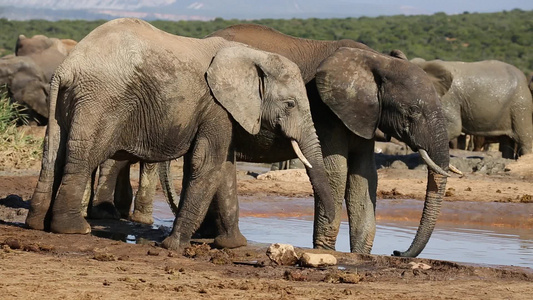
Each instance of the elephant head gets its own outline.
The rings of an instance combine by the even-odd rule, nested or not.
[[[30,117],[40,122],[44,122],[48,115],[48,106],[46,101],[49,91],[49,86],[44,74],[38,66],[33,61],[30,57],[7,56],[0,59],[0,85],[6,84],[11,97],[17,102],[26,104],[30,109],[29,113]]]
[[[315,192],[323,199],[322,204],[327,213],[327,218],[333,221],[334,211],[334,202],[324,169],[323,160],[318,138],[313,123],[304,83],[301,79],[300,70],[296,65],[286,58],[280,55],[257,50],[247,47],[228,47],[218,51],[207,72],[207,80],[214,97],[249,134],[257,134],[262,129],[283,135],[290,140],[295,153],[306,166]]]
[[[17,40],[16,44],[15,53],[18,56],[30,56],[34,61],[43,71],[46,77],[47,81],[50,81],[55,70],[66,57],[73,46],[72,40],[65,40],[65,42],[56,38],[50,38],[43,35],[36,35],[30,39],[24,35],[20,35]]]
[[[377,128],[387,134],[404,142],[414,151],[418,151],[428,166],[428,180],[424,210],[416,236],[410,248],[406,252],[395,251],[394,254],[400,256],[417,256],[424,248],[430,237],[436,222],[445,190],[449,157],[446,126],[439,98],[429,78],[422,70],[398,55],[390,56],[352,48],[341,48],[321,63],[317,71],[316,82],[321,98],[339,118],[350,131],[366,139],[372,139]]]

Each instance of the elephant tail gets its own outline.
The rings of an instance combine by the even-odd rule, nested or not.
[[[159,163],[159,171],[160,181],[165,197],[171,208],[175,216],[177,216],[179,203],[180,200],[175,190],[170,172],[170,161],[168,161]]]
[[[60,146],[61,138],[61,133],[58,120],[57,105],[61,83],[61,77],[58,72],[52,80],[51,85],[49,103],[49,119],[44,140],[41,170],[38,182],[30,202],[30,208],[26,219],[26,223],[30,228],[43,230],[49,226],[51,211],[51,204],[59,185],[63,172],[65,145]],[[67,141],[61,141],[65,144]]]

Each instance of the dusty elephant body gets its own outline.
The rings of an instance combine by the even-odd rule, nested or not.
[[[36,65],[32,59],[28,57],[8,56],[0,59],[0,86],[5,84],[8,89],[9,96],[17,102],[25,105],[30,109],[28,113],[29,117],[36,120],[41,123],[45,122],[48,115],[48,107],[46,99],[49,93],[49,83],[46,78],[40,67]]]
[[[313,239],[314,247],[334,249],[339,227],[343,200],[345,199],[349,217],[351,251],[367,253],[371,250],[376,229],[375,214],[377,175],[374,159],[374,133],[378,127],[386,134],[407,143],[413,150],[420,151],[429,166],[426,203],[417,234],[410,248],[405,252],[395,251],[395,255],[416,256],[422,251],[431,234],[438,216],[446,182],[446,170],[449,164],[448,143],[444,119],[437,93],[425,73],[396,52],[395,57],[383,55],[363,45],[350,40],[334,41],[315,41],[290,37],[267,27],[249,24],[232,26],[209,35],[245,43],[257,48],[281,54],[297,63],[305,81],[314,122],[321,142],[329,182],[334,192],[336,211],[333,227],[327,222],[320,204],[322,200],[315,192],[315,222]],[[275,149],[287,148],[289,144],[278,144],[257,134],[260,142],[244,144],[249,153],[257,153],[261,156],[267,156]],[[237,159],[252,162],[258,159],[237,150]],[[218,227],[232,226],[219,219]],[[268,157],[277,161],[289,159],[280,157]]]
[[[175,36],[157,29],[144,21],[133,19],[117,19],[100,26],[84,38],[56,71],[51,86],[50,113],[40,178],[31,201],[31,206],[26,222],[31,228],[46,229],[60,233],[87,233],[91,228],[81,214],[81,203],[85,188],[98,165],[108,159],[151,162],[166,161],[184,156],[184,181],[179,209],[171,235],[162,243],[165,247],[176,249],[187,245],[192,233],[199,225],[214,196],[220,201],[236,202],[235,146],[234,137],[239,134],[256,135],[266,131],[302,151],[302,158],[314,166],[309,172],[317,182],[325,180],[321,151],[313,125],[303,83],[297,66],[282,56],[261,51],[219,38],[197,39]],[[233,221],[219,237],[241,245],[247,243],[238,228],[238,219]],[[317,193],[332,201],[322,203],[332,219],[333,202],[328,188],[325,184]]]
[[[449,158],[444,120],[437,94],[427,76],[414,65],[405,60],[400,52],[394,53],[396,57],[383,55],[361,44],[350,40],[330,41],[316,41],[291,37],[264,26],[248,24],[228,27],[210,35],[244,43],[260,49],[281,54],[297,64],[305,81],[313,117],[322,148],[329,183],[332,187],[336,204],[336,215],[333,227],[327,224],[320,207],[316,208],[314,235],[313,241],[315,247],[334,249],[339,227],[343,200],[345,200],[349,218],[351,251],[367,253],[371,250],[376,229],[375,214],[377,175],[374,159],[374,132],[378,128],[385,133],[406,143],[415,151],[420,151],[429,163],[426,203],[417,234],[410,248],[405,252],[395,251],[396,255],[415,256],[420,253],[429,239],[439,213],[446,182],[443,170],[448,170]]]
[[[442,100],[443,111],[447,121],[447,128],[449,141],[463,133],[485,137],[496,137],[505,136],[517,143],[518,147],[518,155],[531,153],[533,144],[533,125],[532,121],[533,103],[527,80],[524,74],[514,66],[495,60],[468,63],[464,62],[443,61],[439,60],[427,61],[416,57],[412,62],[418,65],[431,77]],[[504,144],[502,156],[506,158],[515,158],[514,146],[504,140]]]

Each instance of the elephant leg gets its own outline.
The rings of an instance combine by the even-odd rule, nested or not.
[[[517,157],[515,154],[515,143],[510,137],[506,136],[500,136],[499,150],[502,154],[502,158],[511,159],[516,159]]]
[[[96,168],[96,165],[92,167],[83,166],[79,160],[75,159],[68,159],[65,168],[65,172],[54,203],[52,213],[52,219],[50,227],[52,232],[61,233],[89,233],[92,229],[83,216],[81,210],[84,191],[91,174],[87,171]]]
[[[127,161],[117,161],[112,159],[108,159],[100,165],[99,170],[98,184],[97,185],[95,195],[92,204],[92,206],[89,211],[89,217],[95,219],[120,219],[120,214],[116,208],[114,202],[114,191],[117,184],[117,179],[122,169],[127,168],[129,169],[129,165]]]
[[[124,167],[120,168],[117,179],[114,191],[114,195],[113,200],[115,207],[121,217],[125,219],[129,218],[132,203],[133,199],[133,192],[130,180],[130,173],[131,163],[127,163]]]
[[[94,189],[93,189],[95,182],[96,173],[97,169],[96,169],[92,172],[91,176],[91,180],[88,181],[86,186],[85,189],[82,200],[82,206],[81,210],[84,217],[88,217],[88,211],[89,207],[92,207],[92,202],[94,198]]]
[[[184,158],[184,173],[178,213],[174,221],[173,228],[171,234],[163,241],[162,246],[168,249],[177,250],[188,246],[193,233],[198,229],[202,220],[203,220],[219,186],[223,175],[222,168],[223,163],[229,159],[234,160],[234,153],[212,153],[214,149],[228,149],[231,138],[223,137],[210,137],[210,138],[199,136],[193,148],[192,152],[187,153]],[[219,141],[222,145],[217,145],[215,141]],[[229,145],[223,145],[224,141]]]
[[[211,206],[211,215],[208,214],[208,218],[214,216],[214,224],[218,233],[214,241],[215,247],[224,248],[234,248],[247,245],[246,239],[241,233],[238,225],[239,217],[239,208],[237,196],[236,175],[236,165],[232,162],[228,161],[223,164],[222,169],[222,173],[225,178],[224,182],[221,183],[215,195],[214,201]],[[203,223],[212,221],[206,218]]]
[[[372,248],[376,230],[375,210],[376,204],[377,176],[377,171],[375,166],[374,145],[374,140],[365,140],[360,137],[357,143],[356,152],[350,153],[349,160],[349,167],[346,191],[346,205],[349,222],[350,242],[350,248],[351,252],[364,253],[369,254]]]
[[[139,187],[135,197],[133,214],[132,214],[130,219],[135,222],[146,224],[153,224],[153,204],[158,178],[158,164],[152,163],[145,163],[141,162],[140,167]]]
[[[342,124],[335,129],[337,130],[327,131],[317,126],[317,132],[321,138],[322,150],[324,158],[324,165],[335,203],[335,218],[330,224],[324,214],[320,199],[315,193],[315,212],[314,221],[313,242],[314,248],[320,248],[334,250],[342,216],[342,206],[346,189],[347,169],[347,159],[348,155],[346,143],[349,138],[349,134]]]
[[[55,196],[60,184],[64,172],[66,144],[67,134],[65,130],[60,130],[57,121],[52,121],[47,128],[46,136],[44,141],[42,165],[38,182],[31,199],[30,204],[30,208],[25,223],[31,228],[39,230],[48,229],[51,221],[52,205],[52,200]]]

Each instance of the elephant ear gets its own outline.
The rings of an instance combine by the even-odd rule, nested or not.
[[[444,96],[447,93],[451,86],[453,81],[453,75],[446,69],[441,65],[437,63],[431,62],[423,62],[418,64],[429,76],[437,92],[440,97]]]
[[[364,138],[369,139],[373,138],[374,134],[379,122],[381,109],[378,97],[378,90],[375,78],[366,57],[360,54],[365,50],[349,48],[339,48],[336,52],[322,62],[317,71],[316,78],[317,87],[322,101],[334,112],[350,131]]]
[[[264,91],[264,72],[262,71],[260,62],[266,58],[261,55],[267,56],[263,52],[242,46],[225,47],[218,51],[212,61],[207,71],[207,81],[213,95],[216,99],[247,132],[251,134],[256,134],[260,131],[262,98]]]
[[[408,60],[407,56],[400,50],[398,49],[393,49],[389,54],[390,56],[405,60]]]

